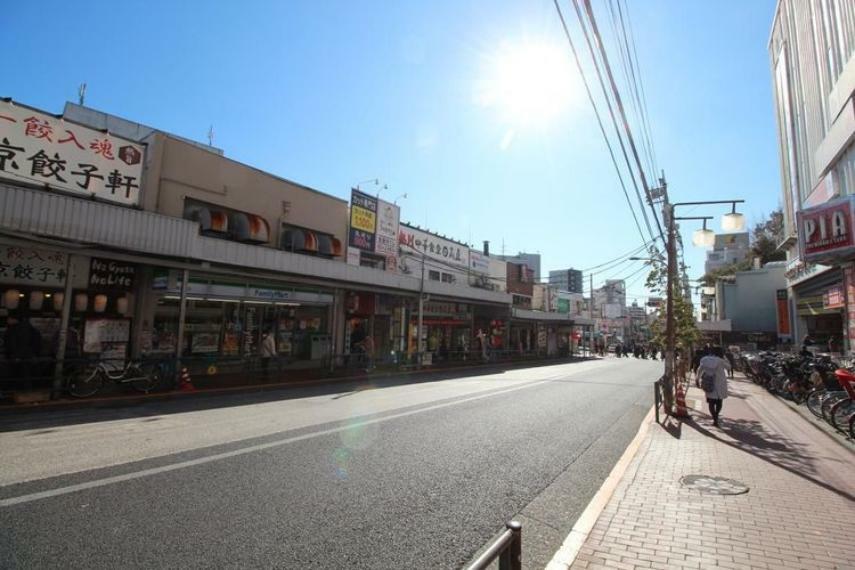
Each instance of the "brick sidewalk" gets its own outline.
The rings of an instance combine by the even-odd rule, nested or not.
[[[855,569],[855,542],[852,538],[855,521],[855,454],[820,431],[780,401],[748,381],[738,379],[730,383],[731,397],[725,400],[721,428],[714,428],[707,410],[691,410],[692,419],[680,424],[671,420],[667,427],[652,424],[636,455],[592,529],[571,566],[572,570],[608,568],[631,569],[641,568],[824,569]],[[738,480],[751,487],[747,494],[724,496],[708,495],[681,486],[680,477],[691,474],[719,476]],[[697,398],[698,409],[704,394],[693,387],[688,398]]]

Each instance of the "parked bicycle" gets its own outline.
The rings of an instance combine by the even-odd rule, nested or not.
[[[164,376],[162,366],[155,362],[143,363],[139,361],[128,361],[120,365],[113,361],[102,360],[94,363],[88,363],[78,370],[72,373],[68,379],[68,390],[71,395],[77,397],[89,397],[101,390],[108,381],[117,384],[129,384],[137,391],[147,393],[153,390],[159,386]]]

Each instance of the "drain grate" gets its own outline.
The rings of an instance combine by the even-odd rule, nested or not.
[[[691,489],[696,490],[704,494],[719,495],[737,495],[747,493],[750,487],[739,481],[722,477],[706,475],[693,474],[684,476],[680,479],[680,483],[685,487]]]

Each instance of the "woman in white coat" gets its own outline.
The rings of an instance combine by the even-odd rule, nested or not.
[[[701,359],[696,372],[696,378],[705,392],[711,416],[713,417],[713,425],[719,427],[719,417],[723,404],[723,400],[728,397],[727,373],[731,368],[730,363],[725,359],[722,347],[713,347],[710,353]]]

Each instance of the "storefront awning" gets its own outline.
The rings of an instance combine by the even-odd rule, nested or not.
[[[159,257],[168,261],[183,260],[226,266],[250,268],[255,271],[279,274],[285,279],[289,275],[302,277],[322,285],[396,291],[417,294],[421,291],[437,298],[447,298],[460,301],[510,305],[511,296],[506,293],[475,288],[463,283],[448,283],[426,280],[422,283],[418,277],[356,266],[318,256],[308,256],[268,247],[236,242],[200,235],[198,222],[44,191],[0,183],[0,229],[13,233],[37,235],[76,243],[76,252],[88,243],[92,249],[107,248],[150,257],[153,264]]]

